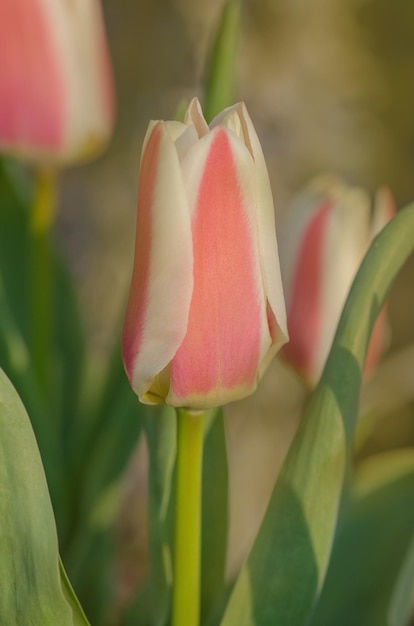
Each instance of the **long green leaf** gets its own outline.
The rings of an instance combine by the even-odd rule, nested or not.
[[[29,224],[33,191],[30,177],[21,165],[0,159],[0,365],[13,382],[29,413],[38,442],[58,523],[60,539],[65,543],[62,510],[67,491],[62,482],[62,471],[67,471],[77,450],[76,443],[85,424],[79,417],[78,403],[83,376],[84,340],[81,320],[76,302],[76,295],[66,267],[55,250],[49,245],[53,298],[48,315],[53,322],[53,340],[42,358],[52,374],[49,380],[49,388],[43,390],[39,384],[40,375],[36,370],[30,348],[33,329],[29,302],[33,287],[31,283],[31,239],[29,233]],[[36,298],[41,299],[42,294],[38,293]]]
[[[172,595],[173,569],[173,522],[174,482],[176,451],[176,417],[174,409],[166,406],[159,414],[149,411],[144,421],[149,455],[149,570],[148,579],[131,604],[122,623],[126,626],[138,624],[156,626],[167,626],[170,614]]]
[[[56,528],[42,464],[30,422],[22,404],[14,389],[4,373],[0,370],[0,561],[0,626],[73,626],[72,610],[65,598],[61,585]]]
[[[394,279],[414,247],[414,204],[399,213],[374,241],[363,262],[352,287],[341,317],[334,342],[321,380],[310,401],[305,415],[274,488],[267,512],[250,555],[237,580],[222,622],[222,626],[302,626],[306,624],[320,592],[328,564],[338,516],[338,512],[355,423],[364,362],[372,328]]]
[[[407,551],[392,593],[388,611],[388,626],[407,626],[410,620],[414,615],[414,532],[413,530],[411,541]],[[411,492],[410,496],[412,499],[413,495]]]
[[[70,582],[64,569],[63,565],[59,559],[60,574],[62,589],[66,600],[71,607],[73,616],[73,626],[90,626],[85,614],[74,592]]]
[[[235,74],[238,44],[241,26],[242,5],[241,0],[227,0],[223,10],[216,37],[214,42],[208,71],[204,109],[204,113],[208,122],[223,109],[233,104],[236,78]]]
[[[105,523],[96,524],[94,520],[97,507],[101,508],[102,501],[108,502],[108,495],[116,494],[119,489],[121,478],[142,431],[144,415],[149,409],[140,404],[129,384],[122,365],[118,345],[103,390],[103,394],[94,393],[92,424],[88,426],[88,437],[77,455],[79,463],[70,476],[69,488],[72,497],[67,499],[72,506],[67,511],[66,517],[71,520],[69,539],[62,554],[65,565],[84,608],[93,623],[99,623],[106,606],[111,603],[111,569],[113,562],[113,538],[112,527],[116,513],[116,505],[106,516]]]
[[[410,597],[414,585],[413,574],[414,561],[408,551],[414,536],[414,449],[400,449],[376,455],[362,462],[351,487],[351,493],[344,507],[341,524],[335,542],[331,560],[322,593],[310,626],[361,624],[365,626],[407,626],[409,617]]]

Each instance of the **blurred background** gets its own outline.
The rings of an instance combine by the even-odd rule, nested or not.
[[[252,0],[245,2],[237,81],[238,98],[245,101],[258,131],[268,164],[274,193],[277,222],[281,221],[293,194],[314,175],[327,171],[341,175],[349,182],[363,185],[373,192],[379,184],[389,184],[400,208],[414,197],[414,36],[414,7],[409,0],[397,0],[391,4],[385,0],[313,0],[307,2],[276,0]],[[138,169],[142,141],[149,119],[171,119],[181,100],[202,94],[206,55],[213,39],[223,4],[222,0],[139,0],[105,0],[103,4],[114,69],[117,93],[117,124],[110,147],[101,158],[83,167],[75,167],[66,172],[63,180],[57,237],[77,276],[83,308],[88,321],[90,348],[104,356],[122,312],[129,283],[133,251]],[[404,319],[394,328],[394,342],[401,346],[410,336],[414,294],[408,292]]]
[[[380,184],[390,185],[399,208],[414,200],[414,5],[411,0],[264,0],[246,0],[237,73],[237,98],[245,101],[262,143],[274,192],[277,225],[281,224],[294,194],[315,175],[330,171],[373,192]],[[69,262],[77,284],[82,312],[86,321],[88,347],[98,369],[105,365],[110,349],[119,339],[120,324],[126,300],[132,266],[138,173],[142,141],[149,119],[172,119],[181,100],[202,95],[206,58],[222,9],[223,0],[104,0],[103,4],[117,90],[117,125],[109,148],[96,162],[66,170],[61,181],[61,201],[55,239]],[[293,373],[275,361],[255,396],[228,409],[226,418],[230,446],[232,495],[229,576],[237,568],[251,543],[277,472],[293,435],[308,393]],[[386,398],[381,420],[357,453],[361,457],[375,451],[414,443],[414,349],[410,347],[414,339],[414,259],[410,261],[396,280],[389,303],[392,337],[388,359],[364,390],[363,402],[369,407],[373,398]],[[125,503],[120,516],[120,599],[140,579],[145,558],[145,451],[141,448],[125,482]]]

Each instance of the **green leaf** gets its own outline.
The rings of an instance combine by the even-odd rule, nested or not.
[[[235,71],[239,38],[241,26],[241,19],[242,9],[240,0],[227,0],[223,10],[222,16],[214,43],[208,71],[205,100],[203,109],[207,121],[211,121],[214,116],[226,107],[233,104],[235,88]]]
[[[350,455],[365,356],[373,324],[380,311],[392,282],[414,247],[414,204],[397,215],[374,241],[364,260],[353,284],[341,317],[331,351],[320,382],[313,394],[275,486],[265,517],[249,557],[239,576],[232,593],[222,622],[222,626],[273,626],[277,624],[285,626],[302,626],[306,623],[320,593],[330,556],[347,464]]]
[[[33,290],[31,267],[32,242],[29,232],[29,222],[33,199],[33,184],[23,167],[8,160],[0,160],[0,331],[0,364],[15,386],[29,413],[38,442],[62,539],[62,501],[67,492],[62,483],[62,470],[68,470],[72,463],[72,455],[76,453],[76,441],[80,438],[79,431],[84,429],[84,422],[80,419],[78,403],[83,376],[84,342],[81,320],[76,301],[76,295],[66,267],[51,245],[47,246],[53,295],[48,316],[53,320],[52,341],[43,355],[48,371],[52,373],[46,390],[39,385],[40,373],[36,370],[31,352],[32,317],[30,300]],[[42,301],[41,294],[37,294],[37,299]]]
[[[102,390],[94,389],[89,420],[86,425],[87,435],[78,447],[76,458],[77,463],[70,475],[68,506],[65,517],[70,520],[67,542],[62,553],[62,558],[82,604],[93,623],[98,623],[111,600],[111,568],[113,564],[113,538],[112,527],[117,509],[116,493],[119,489],[121,478],[142,431],[144,416],[149,408],[140,404],[126,377],[117,344]],[[115,495],[103,521],[102,514],[97,524],[97,506],[102,512],[102,503],[107,504],[111,495]]]
[[[28,340],[30,323],[29,318],[28,297],[29,289],[28,276],[29,258],[28,209],[32,193],[31,186],[24,176],[24,170],[19,164],[0,158],[0,216],[1,220],[0,237],[0,266],[3,272],[4,288],[10,300],[10,306],[16,321],[17,326],[22,333],[24,340]]]
[[[61,482],[62,469],[59,463],[58,448],[58,440],[56,430],[48,426],[52,418],[50,409],[40,391],[31,366],[29,351],[11,310],[4,289],[1,269],[0,272],[0,364],[13,381],[20,394],[25,406],[30,413],[32,424],[36,434],[44,465],[48,471],[48,483],[50,491],[55,495],[57,500]]]
[[[88,621],[82,608],[75,594],[65,571],[62,563],[60,559],[59,560],[60,574],[62,589],[66,600],[70,606],[72,610],[73,616],[73,626],[90,626]]]
[[[205,419],[205,430],[202,489],[202,561],[201,584],[201,614],[204,620],[208,620],[210,616],[215,615],[220,606],[224,590],[228,525],[228,467],[223,415],[222,410],[208,412]]]
[[[388,622],[389,626],[407,626],[411,617],[414,615],[414,533],[413,531],[411,542],[407,551],[393,590],[389,606],[388,615]],[[412,498],[412,494],[409,496]]]
[[[57,626],[73,626],[72,610],[65,598],[61,585],[56,528],[42,465],[31,425],[20,399],[4,373],[0,369],[0,498],[1,504],[0,527],[0,559],[1,565],[0,598],[0,625],[5,626]]]
[[[122,623],[126,625],[145,624],[153,626],[165,626],[168,622],[171,610],[173,571],[173,508],[175,483],[174,483],[176,451],[176,413],[171,407],[166,407],[158,414],[154,411],[149,411],[144,421],[149,455],[149,555],[150,559],[148,579],[132,603]]]
[[[414,536],[414,449],[402,449],[376,455],[362,462],[356,473],[349,498],[344,506],[343,517],[335,543],[324,587],[310,626],[362,624],[366,626],[407,626],[410,607],[410,594],[413,590],[414,572],[414,558],[408,551]]]

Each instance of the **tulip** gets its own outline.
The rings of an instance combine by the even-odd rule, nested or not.
[[[330,349],[338,321],[350,287],[359,266],[373,238],[392,217],[395,211],[393,199],[388,189],[382,188],[377,192],[372,213],[370,197],[363,189],[346,185],[335,178],[321,177],[313,182],[297,200],[287,214],[282,234],[281,257],[282,274],[286,297],[290,344],[283,349],[283,357],[294,366],[311,385],[317,384]],[[382,311],[374,328],[366,363],[366,371],[371,371],[378,361],[385,344],[386,334],[385,315]]]
[[[98,0],[0,0],[0,150],[35,161],[49,160],[66,163],[90,156],[106,142],[111,132],[114,112],[112,78],[101,10]]]
[[[286,320],[277,248],[272,197],[267,170],[259,141],[244,104],[238,104],[226,109],[207,125],[198,102],[195,98],[190,104],[183,122],[151,121],[145,138],[140,167],[135,256],[130,295],[124,324],[122,345],[125,368],[132,386],[142,402],[152,404],[165,403],[173,406],[201,410],[236,400],[253,392],[259,379],[272,357],[287,339]]]

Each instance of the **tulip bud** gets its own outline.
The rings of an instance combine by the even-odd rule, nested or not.
[[[321,374],[332,343],[337,324],[350,287],[359,266],[373,238],[392,217],[395,212],[394,201],[388,189],[384,188],[378,190],[371,215],[371,201],[364,189],[348,186],[332,177],[320,177],[313,182],[297,200],[294,205],[287,213],[282,235],[281,254],[282,273],[287,303],[287,312],[290,343],[283,349],[283,355],[305,378],[312,385],[316,384]],[[385,315],[382,311],[374,328],[366,363],[367,370],[372,369],[377,362],[383,349],[386,332]]]
[[[259,141],[244,104],[237,104],[225,110],[207,125],[198,102],[195,98],[188,108],[184,123],[156,121],[150,123],[143,147],[139,183],[135,259],[129,300],[124,324],[122,345],[124,364],[131,384],[141,401],[151,404],[163,403],[197,410],[221,405],[252,393],[269,361],[287,339],[286,320],[275,232],[273,203],[267,170]]]
[[[95,0],[0,0],[0,150],[35,161],[51,160],[65,163],[90,156],[106,142],[112,130],[114,109],[112,78],[100,4]]]

